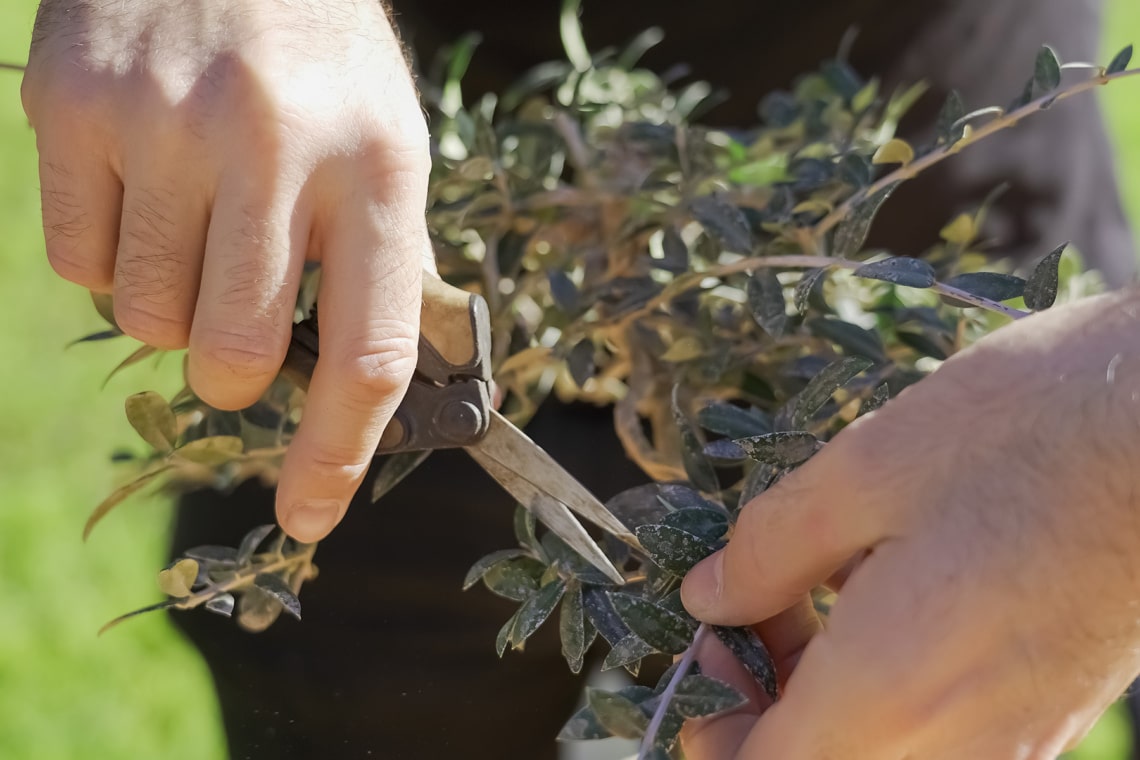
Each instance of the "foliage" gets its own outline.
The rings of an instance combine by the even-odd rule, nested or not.
[[[494,642],[500,655],[525,643],[555,612],[568,667],[578,673],[599,638],[610,647],[602,666],[638,674],[644,657],[683,655],[655,686],[637,685],[612,693],[591,690],[560,739],[643,738],[642,757],[671,757],[684,720],[734,709],[745,700],[734,688],[701,674],[692,656],[694,639],[713,633],[733,651],[772,699],[779,698],[775,670],[761,640],[751,630],[701,627],[681,606],[678,587],[688,569],[726,543],[740,507],[810,458],[848,422],[871,411],[989,331],[1087,287],[1079,277],[1061,283],[1062,245],[1025,276],[983,270],[983,221],[992,196],[971,212],[953,217],[921,257],[899,256],[866,247],[876,213],[903,182],[977,141],[1071,95],[1126,75],[1131,50],[1123,51],[1106,67],[1062,63],[1051,48],[1041,48],[1022,93],[1008,106],[968,110],[954,93],[941,108],[934,142],[915,146],[895,135],[900,117],[923,92],[919,86],[884,96],[876,79],[866,81],[838,58],[760,103],[761,125],[740,132],[701,127],[698,120],[711,95],[704,84],[674,89],[667,80],[635,66],[649,36],[623,50],[590,54],[576,25],[577,3],[567,1],[561,24],[568,60],[539,66],[508,91],[464,106],[460,82],[477,40],[465,38],[451,51],[446,82],[426,92],[435,122],[429,220],[442,276],[485,297],[493,313],[495,373],[509,418],[522,425],[549,396],[613,405],[616,431],[630,455],[655,482],[612,498],[607,506],[638,539],[638,547],[607,539],[604,549],[626,578],[620,586],[605,578],[520,508],[516,521],[517,546],[479,559],[464,580],[520,604]],[[236,413],[210,409],[187,387],[168,403],[153,392],[132,396],[125,405],[130,424],[152,448],[136,479],[119,488],[93,511],[86,532],[122,500],[153,483],[232,485],[255,475],[271,483],[303,408],[304,394],[280,379],[256,405]],[[199,547],[176,561],[159,576],[167,600],[146,609],[205,607],[258,631],[284,610],[300,617],[299,587],[315,575],[314,547],[276,537],[258,554],[272,527],[254,530],[238,548]],[[377,497],[424,458],[416,454],[392,457],[378,480]],[[307,272],[297,319],[310,315],[318,270]],[[120,335],[106,300],[96,299],[111,328],[83,340],[106,340]],[[1091,67],[1091,76],[1062,88],[1063,73]],[[151,352],[144,346],[124,366]]]

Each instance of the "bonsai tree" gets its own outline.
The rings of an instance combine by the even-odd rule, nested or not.
[[[699,125],[712,91],[702,83],[679,88],[636,63],[654,36],[637,38],[624,50],[590,54],[577,27],[577,2],[566,1],[561,25],[567,60],[536,67],[506,92],[465,104],[460,86],[477,39],[466,37],[451,49],[441,83],[424,85],[434,127],[434,162],[428,217],[442,277],[486,297],[493,317],[495,378],[504,395],[504,413],[521,426],[549,396],[612,406],[615,428],[627,452],[654,482],[611,498],[608,506],[638,539],[632,546],[606,536],[604,549],[626,578],[619,588],[520,509],[515,518],[517,545],[476,560],[465,580],[519,604],[493,643],[499,654],[522,649],[536,629],[556,616],[567,666],[579,673],[591,648],[607,649],[602,666],[638,673],[644,658],[681,656],[654,685],[587,691],[587,704],[567,721],[560,739],[641,738],[643,758],[677,757],[681,724],[739,706],[745,698],[729,685],[699,673],[692,645],[710,634],[725,642],[774,700],[780,693],[765,645],[751,629],[701,626],[680,605],[679,584],[686,571],[730,539],[738,509],[814,455],[833,434],[938,368],[943,361],[1001,325],[1096,289],[1095,276],[1081,274],[1061,244],[1020,275],[995,259],[983,236],[985,213],[1000,187],[973,210],[953,216],[920,257],[899,256],[865,246],[877,211],[902,183],[977,141],[1083,91],[1129,75],[1130,46],[1105,66],[1062,62],[1051,47],[1040,48],[1022,91],[1005,106],[969,107],[953,92],[941,108],[933,141],[917,146],[895,136],[901,115],[924,92],[921,84],[889,94],[837,57],[760,103],[761,124],[733,132]],[[235,413],[212,409],[187,387],[170,400],[148,391],[126,399],[126,415],[151,450],[132,480],[108,496],[90,515],[84,535],[125,498],[151,485],[229,487],[254,476],[271,483],[303,410],[305,394],[281,377],[255,405]],[[315,551],[267,525],[253,529],[237,547],[205,546],[190,550],[158,574],[165,600],[109,623],[149,610],[206,608],[256,632],[285,612],[299,618],[301,585],[316,577]],[[390,456],[375,482],[377,501],[429,453]],[[298,321],[311,318],[320,270],[307,270],[295,313]],[[121,336],[105,296],[95,304],[110,326],[83,341]],[[119,366],[131,366],[156,351],[143,345]],[[825,615],[833,597],[820,590],[816,607]],[[1067,70],[1081,74],[1062,87]]]

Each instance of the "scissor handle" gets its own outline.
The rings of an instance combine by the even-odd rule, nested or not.
[[[423,277],[419,353],[415,377],[382,437],[377,453],[460,447],[476,443],[485,435],[490,420],[491,338],[490,317],[486,301],[480,296],[449,285],[433,274],[425,272]],[[306,392],[319,354],[318,322],[316,316],[294,325],[293,335],[282,373]]]

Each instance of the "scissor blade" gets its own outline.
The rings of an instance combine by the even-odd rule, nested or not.
[[[519,478],[512,470],[503,466],[476,447],[467,447],[474,460],[479,464],[514,497],[546,526],[593,566],[619,585],[625,583],[622,575],[597,545],[566,506],[533,487],[527,480]]]
[[[639,546],[637,539],[609,510],[535,442],[496,411],[492,410],[487,435],[475,446],[486,456],[496,461],[516,478],[528,482],[532,488],[565,505],[582,517],[623,541],[635,547]]]

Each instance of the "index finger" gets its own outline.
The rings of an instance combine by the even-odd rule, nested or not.
[[[426,156],[418,161],[399,151],[376,158],[381,169],[372,173],[376,180],[374,193],[353,192],[342,199],[319,234],[322,253],[322,273],[318,297],[321,349],[309,388],[302,421],[286,455],[277,492],[277,519],[288,534],[305,543],[320,540],[338,523],[368,469],[381,435],[406,391],[416,365],[423,263],[431,251],[424,216],[427,177]]]

